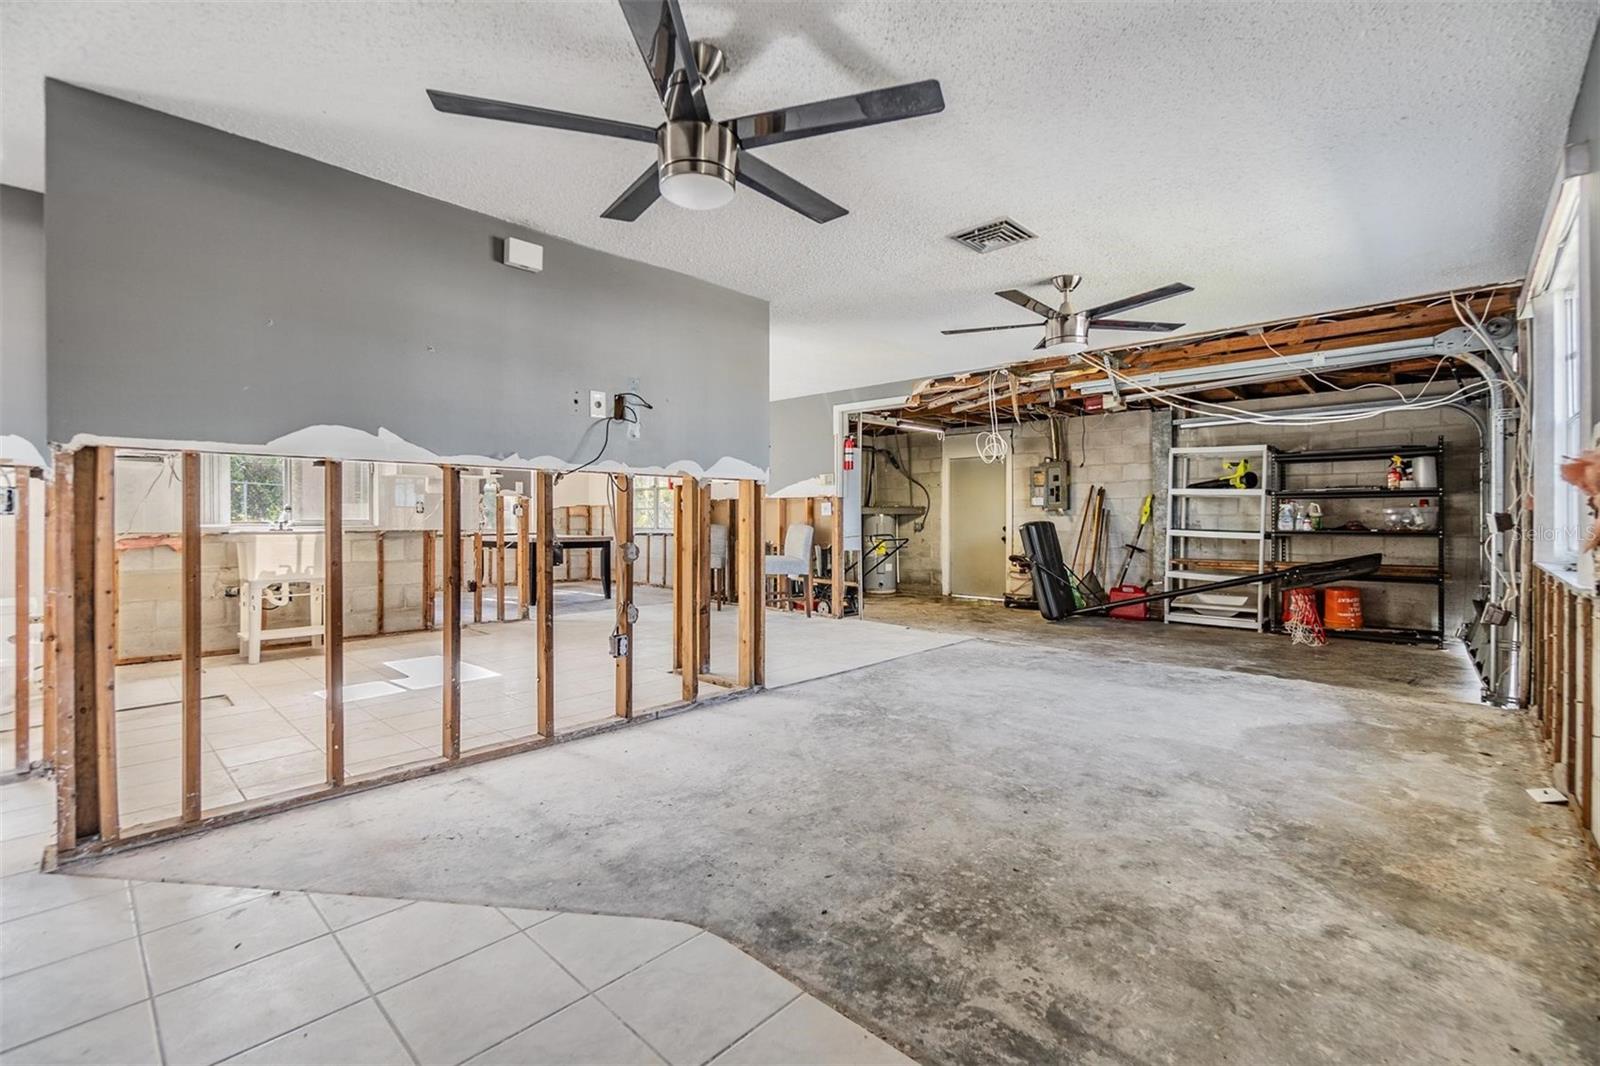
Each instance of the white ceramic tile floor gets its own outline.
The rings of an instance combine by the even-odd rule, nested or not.
[[[0,929],[0,1066],[22,1063],[674,1063],[906,1063],[908,1059],[719,938],[688,925],[647,919],[185,884],[132,882],[25,872],[0,880],[7,916]]]

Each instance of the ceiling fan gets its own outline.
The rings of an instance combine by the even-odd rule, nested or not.
[[[1182,283],[1175,283],[1080,311],[1073,311],[1069,295],[1082,281],[1082,275],[1067,274],[1053,276],[1049,281],[1061,294],[1060,308],[1056,309],[1016,289],[1000,291],[996,295],[1045,318],[1045,336],[1034,348],[1069,346],[1081,351],[1088,347],[1089,328],[1162,332],[1169,332],[1182,327],[1183,323],[1126,320],[1108,317],[1124,311],[1192,291],[1192,286]],[[951,335],[1034,327],[1039,323],[1029,322],[1009,325],[943,330],[942,334]]]
[[[732,199],[737,181],[821,224],[845,215],[846,209],[746,152],[751,149],[844,130],[937,113],[945,107],[938,81],[929,80],[713,122],[708,112],[703,88],[725,70],[725,56],[718,46],[689,38],[677,0],[618,0],[667,116],[664,124],[654,127],[427,89],[427,93],[438,111],[653,143],[659,156],[601,215],[605,218],[633,222],[660,196],[681,207],[700,210],[721,207]]]

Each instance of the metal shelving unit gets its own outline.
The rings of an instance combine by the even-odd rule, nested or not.
[[[1369,447],[1273,453],[1266,493],[1273,513],[1268,532],[1272,562],[1279,565],[1301,560],[1291,560],[1291,546],[1297,538],[1333,536],[1432,539],[1436,546],[1436,563],[1431,569],[1408,566],[1407,571],[1425,569],[1423,573],[1381,570],[1351,583],[1434,585],[1435,589],[1435,626],[1429,629],[1368,625],[1358,629],[1327,629],[1327,636],[1390,643],[1443,645],[1445,618],[1445,494],[1441,487],[1392,490],[1378,487],[1283,488],[1285,468],[1306,463],[1385,462],[1395,455],[1404,458],[1434,457],[1437,473],[1442,480],[1445,457],[1443,436],[1434,445],[1407,445],[1389,448]],[[1281,500],[1376,500],[1436,500],[1438,512],[1433,530],[1406,530],[1360,529],[1276,530],[1276,503]],[[1269,629],[1275,632],[1283,630],[1277,610],[1270,612]]]
[[[1224,573],[1206,569],[1206,559],[1191,557],[1192,548],[1208,542],[1254,545],[1253,559],[1236,554],[1215,560],[1237,566],[1247,562],[1255,568],[1244,572],[1265,572],[1269,559],[1268,521],[1270,510],[1265,489],[1189,488],[1189,484],[1219,476],[1221,462],[1249,459],[1264,487],[1273,450],[1264,445],[1173,447],[1169,469],[1166,590],[1173,591],[1225,577],[1240,577],[1240,570]],[[1168,602],[1164,616],[1166,622],[1262,631],[1269,617],[1271,597],[1268,584],[1227,591],[1229,596],[1246,597],[1237,607],[1224,603],[1207,603],[1186,596]],[[1247,519],[1254,528],[1204,528],[1206,523],[1216,524],[1221,517],[1214,504],[1225,499],[1255,502],[1254,513],[1232,515],[1235,524]]]

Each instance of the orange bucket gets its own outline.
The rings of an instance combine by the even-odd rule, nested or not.
[[[1326,628],[1343,630],[1358,629],[1363,626],[1363,617],[1361,600],[1359,590],[1351,587],[1329,587],[1324,590],[1324,624]]]

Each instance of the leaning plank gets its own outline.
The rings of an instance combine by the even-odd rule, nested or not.
[[[186,822],[198,822],[202,812],[202,618],[201,459],[197,452],[187,451],[182,454],[182,588],[181,619],[182,623],[181,818]]]
[[[341,785],[345,779],[345,730],[343,696],[343,622],[344,600],[343,592],[342,465],[333,459],[322,462],[324,470],[324,501],[325,563],[323,609],[325,676],[326,774],[329,785]]]

